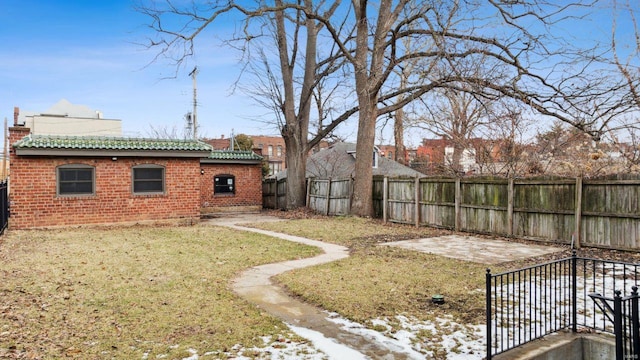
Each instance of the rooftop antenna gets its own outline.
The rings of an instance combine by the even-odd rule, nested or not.
[[[193,125],[192,120],[192,114],[193,113],[189,112],[184,115],[185,120],[185,129],[184,138],[187,139],[191,138],[192,136]]]
[[[197,140],[197,83],[196,78],[198,71],[198,69],[196,65],[193,70],[189,73],[189,76],[191,76],[193,80],[193,109],[192,114],[193,138],[195,140]]]

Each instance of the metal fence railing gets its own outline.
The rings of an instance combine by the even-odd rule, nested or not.
[[[620,358],[633,359],[640,354],[634,347],[640,344],[632,340],[638,333],[637,321],[632,318],[633,313],[637,314],[638,306],[636,289],[640,278],[640,265],[628,263],[577,257],[574,252],[572,257],[494,275],[487,269],[486,278],[487,358],[561,330],[568,329],[574,332],[581,327],[614,334],[617,339],[626,339],[626,353],[621,353]],[[616,314],[612,305],[617,293],[620,300],[620,311]],[[615,314],[620,315],[620,328],[615,324]],[[622,297],[622,292],[634,289],[630,296]]]
[[[9,208],[8,185],[8,181],[6,180],[1,182],[0,183],[0,235],[4,232],[8,225],[9,215]]]
[[[633,286],[631,296],[621,297],[621,290],[616,290],[613,298],[605,297],[597,293],[592,293],[588,296],[593,299],[599,309],[613,325],[616,342],[616,359],[640,359],[640,325],[638,307],[638,287]]]

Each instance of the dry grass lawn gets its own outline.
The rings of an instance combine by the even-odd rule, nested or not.
[[[0,358],[56,359],[68,357],[82,359],[112,358],[117,359],[167,358],[172,359],[188,357],[190,347],[200,353],[221,354],[237,344],[247,347],[264,345],[261,336],[289,334],[284,324],[235,296],[230,290],[230,280],[242,270],[255,265],[311,256],[318,253],[317,249],[259,235],[214,227],[121,227],[38,231],[11,231],[0,239]]]
[[[318,249],[254,234],[216,227],[195,226],[191,227],[125,227],[30,231],[11,231],[0,240],[0,358],[70,358],[86,359],[109,358],[185,358],[193,348],[199,353],[223,358],[234,354],[234,346],[250,347],[263,345],[262,336],[289,336],[290,332],[284,324],[235,296],[230,289],[230,282],[240,271],[255,265],[312,256],[318,253]],[[421,320],[452,317],[455,322],[465,324],[484,322],[484,265],[396,248],[375,246],[382,242],[441,235],[447,231],[403,225],[385,225],[379,221],[349,217],[316,217],[288,221],[256,224],[252,226],[344,245],[350,248],[352,257],[332,263],[285,273],[277,279],[294,294],[310,302],[376,329],[373,319],[386,318],[393,323],[394,315],[403,315]],[[430,300],[433,294],[444,294],[446,301],[445,305],[433,305]]]
[[[257,227],[339,244],[350,247],[352,257],[337,262],[294,271],[278,276],[278,280],[294,294],[308,301],[360,323],[369,324],[371,319],[389,317],[400,314],[426,320],[451,315],[459,323],[484,323],[484,286],[486,265],[458,260],[392,247],[375,246],[382,242],[442,235],[446,231],[430,228],[417,228],[409,225],[385,224],[377,220],[348,217],[302,219],[279,223],[252,224]],[[430,298],[435,294],[443,294],[446,300],[445,305],[434,305]]]

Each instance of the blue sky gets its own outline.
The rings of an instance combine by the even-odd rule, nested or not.
[[[151,126],[158,128],[183,128],[183,116],[192,109],[192,81],[185,68],[174,78],[162,80],[175,74],[175,67],[164,60],[149,64],[157,52],[139,45],[149,33],[145,26],[147,18],[134,10],[131,1],[123,0],[94,1],[86,0],[48,1],[26,0],[0,0],[0,118],[6,117],[12,123],[14,105],[20,107],[22,111],[44,112],[62,98],[103,112],[105,118],[123,120],[123,133],[128,136],[149,136]],[[265,113],[242,94],[230,95],[230,89],[240,70],[236,56],[212,37],[198,53],[198,68],[198,115],[201,134],[210,137],[229,136],[233,128],[235,133],[262,134],[276,134],[276,129],[251,119]]]
[[[254,120],[259,117],[267,121],[274,117],[242,93],[230,94],[231,88],[241,71],[236,53],[221,45],[221,39],[229,34],[234,25],[230,20],[218,23],[199,41],[195,61],[180,70],[175,78],[163,79],[174,75],[176,67],[163,60],[150,64],[157,50],[147,50],[140,43],[153,32],[146,27],[147,17],[135,11],[131,0],[47,0],[0,0],[0,119],[7,117],[11,123],[14,105],[24,111],[43,112],[63,98],[75,104],[85,105],[103,113],[105,118],[122,119],[124,134],[128,136],[149,136],[151,127],[183,130],[185,113],[192,110],[192,81],[188,74],[196,62],[200,71],[198,77],[198,116],[200,127],[200,135],[210,137],[230,136],[232,129],[237,133],[277,135],[276,127]],[[592,28],[586,29],[569,29],[575,36],[589,39],[610,33],[611,13],[597,9]],[[414,130],[407,134],[408,145],[416,145],[422,136],[430,136]],[[339,130],[343,136],[354,138],[353,124],[345,124]],[[619,31],[622,39],[626,39],[631,30],[630,23],[621,23]],[[392,142],[389,135],[383,142]]]

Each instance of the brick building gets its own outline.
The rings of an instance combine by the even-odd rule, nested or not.
[[[286,146],[284,140],[281,136],[250,135],[249,137],[252,139],[254,148],[261,149],[262,155],[268,163],[269,167],[269,176],[285,169],[286,169]]]
[[[262,209],[262,157],[250,151],[214,151],[206,158],[200,159],[201,176],[200,187],[200,194],[201,214],[207,214],[225,212],[235,212],[258,211]]]
[[[423,139],[421,145],[417,147],[414,161],[411,166],[426,174],[443,172],[444,170],[452,167],[454,147],[454,141],[442,138],[440,139]],[[479,163],[493,162],[498,160],[501,154],[500,149],[500,141],[475,138],[467,140],[461,154],[459,165],[464,172],[470,172],[475,171]]]
[[[377,147],[380,151],[380,155],[390,160],[394,160],[395,162],[396,156],[398,154],[395,153],[396,149],[396,145],[377,145]],[[405,149],[404,153],[402,156],[404,159],[404,164],[408,164],[409,162],[409,151]]]
[[[10,228],[16,229],[67,225],[174,220],[195,221],[202,213],[259,210],[262,204],[261,193],[261,157],[251,152],[213,151],[209,145],[193,140],[131,139],[130,138],[40,135],[30,134],[30,128],[14,125],[10,130],[10,166],[11,170],[10,189],[11,209]]]

